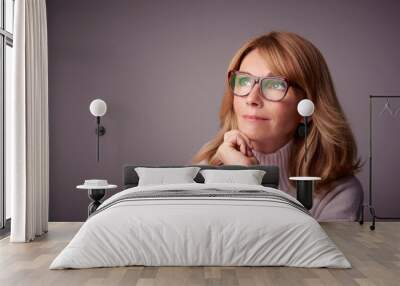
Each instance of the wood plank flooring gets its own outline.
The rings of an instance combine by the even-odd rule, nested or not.
[[[50,223],[48,233],[31,243],[9,243],[9,238],[0,239],[0,286],[35,285],[66,285],[70,286],[79,285],[97,285],[175,286],[186,285],[201,286],[224,285],[230,286],[293,285],[359,285],[363,286],[378,285],[386,286],[400,285],[400,222],[377,222],[377,227],[375,231],[369,231],[369,222],[361,226],[357,223],[321,223],[323,227],[331,238],[335,242],[352,264],[353,269],[318,269],[286,267],[140,267],[128,267],[75,270],[48,270],[49,265],[55,257],[66,245],[83,223],[67,223]]]

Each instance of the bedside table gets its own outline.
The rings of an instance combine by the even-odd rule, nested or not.
[[[117,185],[108,184],[106,185],[99,186],[88,184],[82,184],[84,185],[79,185],[75,187],[78,189],[84,189],[88,191],[88,197],[93,201],[89,204],[88,209],[88,217],[96,210],[101,203],[100,200],[104,197],[106,190],[114,189],[117,188]]]
[[[303,204],[305,208],[309,210],[312,208],[313,204],[313,196],[315,185],[315,181],[321,180],[321,177],[299,176],[297,177],[289,177],[289,181],[290,180],[296,181],[296,185],[297,199],[299,201]]]

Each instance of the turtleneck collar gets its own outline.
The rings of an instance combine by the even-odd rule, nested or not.
[[[290,151],[293,144],[294,139],[293,138],[288,141],[288,142],[275,152],[273,153],[265,153],[252,149],[254,155],[260,162],[260,160],[262,157],[263,161],[262,159],[261,161],[271,162],[275,162],[277,158],[288,157],[288,155]]]
[[[294,142],[293,138],[275,152],[268,154],[254,150],[252,150],[254,155],[258,161],[258,164],[263,165],[274,165],[279,167],[279,177],[280,175],[279,184],[279,189],[283,190],[284,192],[288,193],[294,197],[296,196],[296,192],[294,187],[290,185],[289,178],[289,161],[290,153],[292,146]]]

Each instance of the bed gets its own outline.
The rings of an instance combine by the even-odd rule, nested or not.
[[[229,183],[205,183],[200,171],[195,177],[193,183],[146,185],[138,185],[139,177],[135,169],[139,166],[127,165],[123,168],[124,190],[105,200],[96,211],[90,216],[70,242],[51,263],[50,269],[109,267],[137,265],[152,266],[273,266],[351,268],[351,264],[324,231],[319,224],[297,200],[279,189],[279,170],[277,166],[266,166],[258,165],[249,167],[235,165],[227,166],[190,165],[203,170],[209,169],[238,170],[256,169],[265,171],[260,185]],[[167,168],[172,166],[147,166]]]

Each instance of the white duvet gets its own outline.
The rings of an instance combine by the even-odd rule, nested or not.
[[[202,190],[206,187],[228,190],[261,190],[285,197],[298,203],[294,198],[277,189],[255,185],[223,184],[207,184],[192,183],[164,185],[140,186],[125,190],[109,198],[98,208],[105,208],[88,219],[70,242],[52,262],[49,269],[105,267],[135,265],[158,266],[267,266],[319,267],[350,268],[352,266],[313,217],[288,204],[254,198],[200,198],[196,197],[176,198],[155,198],[144,200],[123,201],[113,204],[109,204],[122,196],[135,192],[173,190]]]

